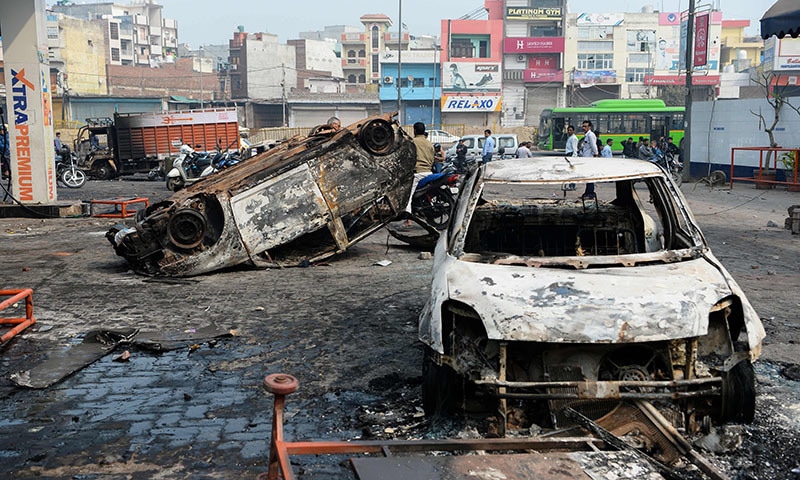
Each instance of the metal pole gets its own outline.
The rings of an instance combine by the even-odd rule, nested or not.
[[[692,98],[692,81],[693,61],[694,39],[695,0],[689,0],[687,23],[687,30],[685,60],[686,73],[685,86],[686,90],[684,124],[684,141],[683,160],[684,168],[683,173],[686,179],[690,178],[691,164],[691,120]]]
[[[204,48],[201,44],[199,51],[199,61],[200,83],[200,105],[201,111],[204,107],[203,94],[204,94],[203,89],[203,58]]]
[[[431,128],[433,128],[435,121],[435,106],[436,94],[435,96],[436,90],[437,64],[438,64],[437,60],[437,56],[438,50],[434,49],[433,52],[434,53],[433,58],[433,70],[434,68],[433,75],[432,101],[431,124]]]
[[[401,82],[401,69],[402,61],[401,63],[402,40],[402,0],[398,0],[398,42],[397,46],[398,50],[398,67],[397,90],[397,105],[400,125],[403,125],[405,119],[402,113]]]

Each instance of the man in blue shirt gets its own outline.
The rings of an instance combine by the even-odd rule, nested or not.
[[[485,139],[482,151],[482,162],[487,163],[492,160],[494,148],[495,148],[495,141],[491,134],[491,130],[487,129],[484,131]]]

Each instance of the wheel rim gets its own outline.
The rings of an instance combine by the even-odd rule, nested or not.
[[[205,235],[207,225],[205,217],[199,212],[193,209],[184,208],[178,211],[170,218],[168,225],[168,233],[170,241],[179,248],[190,249],[194,248],[201,244]]]
[[[82,170],[76,169],[68,169],[63,172],[62,176],[62,180],[65,185],[70,188],[77,188],[82,187],[86,180],[86,175]]]
[[[362,126],[358,134],[358,138],[363,147],[372,154],[379,155],[384,155],[389,153],[392,149],[395,143],[395,133],[392,124],[382,119],[375,119]]]

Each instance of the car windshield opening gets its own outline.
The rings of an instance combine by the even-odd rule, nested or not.
[[[469,227],[464,238],[464,253],[496,256],[543,257],[582,257],[634,255],[693,247],[693,240],[686,228],[682,212],[677,211],[662,177],[589,183],[507,183],[501,184],[487,183],[469,221]]]

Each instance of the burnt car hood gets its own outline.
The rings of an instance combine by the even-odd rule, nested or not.
[[[437,267],[443,276],[434,279],[433,304],[428,305],[421,321],[421,337],[428,337],[425,326],[441,325],[440,317],[428,323],[426,317],[441,315],[441,303],[448,299],[468,305],[481,317],[489,339],[517,341],[589,343],[648,342],[700,336],[707,332],[709,311],[723,298],[735,295],[742,298],[747,316],[758,318],[733,280],[710,254],[706,256],[672,263],[632,267],[595,268],[579,270],[486,264],[461,261],[447,254],[443,265]],[[764,330],[755,329],[749,341],[759,344]]]
[[[203,179],[165,200],[137,213],[134,227],[110,229],[106,235],[117,254],[125,258],[135,272],[148,275],[191,276],[241,264],[250,264],[263,267],[297,266],[324,259],[340,252],[379,229],[403,212],[410,196],[416,153],[413,141],[394,121],[394,113],[370,117],[338,131],[318,126],[307,136],[296,136],[261,154]]]

